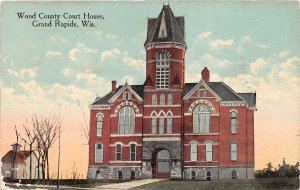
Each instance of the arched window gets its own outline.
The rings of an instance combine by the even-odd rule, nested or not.
[[[159,134],[164,134],[164,117],[162,113],[159,118]]]
[[[130,134],[134,133],[135,121],[135,114],[133,108],[132,108],[129,106],[124,106],[119,112],[119,134]]]
[[[170,134],[172,133],[172,115],[169,113],[168,112],[167,119],[167,133]]]
[[[157,95],[156,94],[152,94],[152,105],[157,105]]]
[[[134,144],[130,144],[130,159],[131,161],[135,161],[136,159],[136,145]]]
[[[210,109],[205,105],[200,104],[194,108],[193,115],[193,133],[209,133],[210,131]]]
[[[213,153],[212,155],[213,151],[213,147],[212,143],[208,142],[207,144],[206,142],[206,161],[212,161],[212,159]]]
[[[169,88],[169,72],[170,74],[169,67],[169,56],[167,52],[166,51],[162,51],[156,55],[156,88],[161,89],[165,89]]]
[[[116,147],[116,160],[122,160],[122,145],[121,144],[117,144]]]
[[[236,170],[232,170],[230,174],[230,178],[233,179],[237,179],[237,174]]]
[[[156,134],[157,132],[157,118],[156,114],[153,114],[152,117],[152,121],[151,132],[152,134]]]
[[[231,118],[231,133],[236,133],[237,131],[237,112],[236,111],[232,111],[230,112]]]
[[[160,105],[165,105],[165,96],[166,95],[162,94],[160,96]]]
[[[207,170],[209,171],[206,171],[206,179],[207,181],[211,181],[212,179],[212,175],[211,171]]]
[[[168,94],[168,105],[172,105],[173,103],[173,98],[172,94]]]
[[[190,160],[193,161],[197,161],[197,144],[195,143],[191,143],[190,146]]]
[[[103,116],[100,114],[98,114],[97,119],[97,136],[102,136],[102,132],[103,122]]]

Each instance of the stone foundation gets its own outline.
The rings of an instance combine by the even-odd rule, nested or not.
[[[121,167],[115,166],[99,166],[101,167],[94,166],[90,166],[88,169],[88,175],[87,177],[91,179],[119,179],[119,178],[118,174],[120,170],[122,173],[122,179],[132,179],[132,175],[131,177],[132,172],[134,172],[134,179],[140,179],[142,178],[141,173],[141,167],[135,166],[128,166],[124,167],[120,166]]]
[[[231,167],[184,167],[183,176],[184,179],[192,179],[192,171],[195,171],[196,173],[196,179],[194,180],[206,180],[206,172],[209,171],[211,172],[211,178],[212,180],[219,179],[231,179],[231,173],[234,169],[237,173],[237,179],[253,179],[254,177],[254,168],[252,167],[243,167],[239,166],[237,167],[233,166]]]

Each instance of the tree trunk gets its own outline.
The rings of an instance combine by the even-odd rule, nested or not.
[[[46,159],[47,165],[47,179],[51,179],[49,177],[49,164],[48,153],[48,149],[47,151],[47,155]]]
[[[30,144],[30,179],[32,179],[32,144]]]

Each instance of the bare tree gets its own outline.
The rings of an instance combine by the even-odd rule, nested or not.
[[[58,119],[54,116],[48,115],[50,116],[44,117],[40,117],[40,120],[35,114],[34,117],[34,123],[33,128],[37,137],[37,147],[41,149],[41,156],[40,154],[42,161],[42,178],[45,179],[45,178],[49,179],[50,178],[49,173],[49,149],[51,148],[55,141],[57,137],[59,130],[59,124]]]
[[[85,125],[85,126],[78,120],[80,124],[81,128],[84,132],[85,137],[87,141],[87,143],[88,145],[90,141],[89,138],[89,125],[88,125],[86,117],[84,112],[80,104],[79,100],[77,100],[77,103],[82,113],[83,119],[84,117]]]
[[[32,179],[32,160],[33,146],[35,141],[37,137],[37,135],[31,130],[33,129],[30,129],[28,121],[27,120],[26,124],[23,125],[24,131],[25,129],[25,134],[27,139],[23,138],[20,135],[20,138],[24,141],[25,145],[27,144],[29,145],[30,159],[30,179]],[[34,122],[34,120],[32,117],[32,122]],[[38,164],[39,166],[39,163]]]
[[[80,175],[79,171],[78,173],[78,169],[79,168],[75,167],[75,162],[73,162],[73,166],[71,172],[71,178],[74,179],[79,179]]]
[[[14,179],[15,169],[15,165],[17,152],[18,150],[17,151],[18,146],[17,148],[18,145],[17,145],[14,147],[13,148],[13,154],[11,172],[11,178]],[[17,130],[16,126],[15,124],[14,130],[15,128],[16,140],[16,144],[17,144],[18,144],[19,138],[19,134]]]

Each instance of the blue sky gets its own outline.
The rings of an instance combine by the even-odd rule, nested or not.
[[[47,2],[2,2],[1,9],[1,110],[2,123],[11,128],[15,124],[20,125],[34,113],[57,113],[57,102],[62,102],[66,113],[65,122],[68,126],[74,116],[80,118],[74,125],[79,128],[83,122],[81,113],[76,102],[79,101],[88,117],[88,105],[95,99],[97,92],[101,97],[111,89],[111,80],[117,80],[118,84],[122,84],[127,80],[131,84],[143,84],[145,77],[145,51],[143,45],[146,35],[147,17],[157,17],[165,1],[146,2]],[[285,150],[287,144],[299,150],[299,138],[294,135],[299,132],[299,111],[300,33],[300,15],[298,2],[273,2],[269,1],[251,2],[238,1],[216,2],[203,1],[169,2],[175,16],[185,16],[185,22],[186,42],[188,47],[186,57],[186,82],[199,82],[202,68],[207,66],[210,71],[212,81],[224,81],[235,90],[239,92],[257,92],[256,133],[256,153],[261,154],[266,152],[267,156],[256,158],[259,168],[270,160],[277,163],[284,157],[288,157],[292,161],[299,160],[299,155],[295,149]],[[59,14],[67,12],[71,14],[81,14],[85,13],[100,14],[104,16],[104,20],[96,20],[94,29],[81,27],[75,28],[34,28],[31,24],[32,20],[26,20],[17,18],[17,12]],[[266,133],[271,133],[272,138],[266,140]],[[275,150],[278,156],[272,156]],[[8,136],[14,132],[7,131]]]

